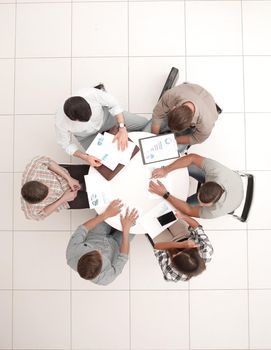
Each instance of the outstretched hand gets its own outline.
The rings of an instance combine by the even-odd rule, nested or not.
[[[138,216],[138,212],[134,207],[129,213],[129,207],[128,209],[127,207],[126,212],[124,217],[121,213],[120,218],[120,219],[123,231],[124,232],[128,233],[131,227],[132,226],[134,225],[139,215]]]
[[[118,150],[120,150],[124,151],[128,146],[128,134],[126,129],[125,127],[120,129],[119,129],[118,133],[115,136],[113,140],[113,142],[117,141],[118,143]]]
[[[149,192],[154,193],[160,196],[163,196],[167,191],[166,187],[165,187],[158,179],[156,184],[154,181],[150,181],[149,186]]]
[[[115,216],[120,213],[121,209],[123,205],[121,202],[121,200],[117,199],[118,200],[113,200],[106,209],[104,213],[105,217],[107,218]]]
[[[155,178],[153,179],[164,177],[167,175],[167,172],[165,167],[160,167],[162,168],[158,168],[153,170],[151,178]]]

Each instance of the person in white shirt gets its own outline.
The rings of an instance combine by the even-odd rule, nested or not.
[[[101,165],[100,160],[79,150],[78,146],[70,140],[73,134],[82,146],[86,150],[99,132],[107,131],[117,124],[120,129],[113,140],[118,142],[118,148],[124,150],[128,145],[128,135],[127,131],[138,131],[144,128],[148,121],[145,117],[140,116],[124,111],[119,105],[115,98],[106,92],[96,88],[85,88],[77,92],[76,95],[67,99],[62,107],[57,112],[55,120],[57,142],[68,154],[82,159],[92,166],[97,167]]]

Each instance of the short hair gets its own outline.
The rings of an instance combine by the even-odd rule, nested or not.
[[[92,114],[92,112],[90,106],[86,100],[82,97],[78,96],[74,96],[69,98],[65,101],[63,109],[64,109],[64,112],[68,118],[74,121],[76,121],[87,122],[90,118]]]
[[[49,190],[47,186],[42,183],[38,181],[29,181],[24,184],[21,189],[21,194],[25,201],[32,204],[35,204],[40,202],[46,198],[48,194]]]
[[[101,254],[96,250],[90,252],[83,255],[79,260],[77,266],[77,270],[80,276],[85,279],[88,280],[94,279],[96,277],[100,274],[102,266],[102,261]]]
[[[200,202],[204,203],[205,204],[212,203],[216,203],[220,198],[224,191],[224,190],[220,185],[215,182],[210,181],[203,184],[202,184],[199,190],[198,194]]]
[[[203,258],[199,255],[199,251],[198,248],[188,248],[186,249],[177,251],[178,255],[172,256],[171,255],[171,260],[173,265],[179,272],[183,273],[187,276],[187,280],[194,276],[196,276],[203,272],[206,268],[205,262]]]
[[[190,127],[191,125],[192,120],[193,116],[193,112],[187,105],[183,104],[179,106],[178,106],[171,110],[168,114],[168,126],[170,130],[175,131],[181,131],[186,129]]]

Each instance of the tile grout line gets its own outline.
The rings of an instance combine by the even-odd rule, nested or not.
[[[245,159],[245,168],[247,172],[247,152],[246,123],[246,98],[245,77],[245,69],[244,48],[244,32],[243,11],[243,0],[240,1],[241,29],[242,58],[243,88],[243,100],[244,118],[243,116],[244,122],[244,127]],[[246,221],[246,249],[247,255],[246,259],[247,271],[247,331],[248,336],[247,340],[248,344],[248,349],[252,348],[251,347],[250,340],[250,318],[249,297],[249,244],[248,225]]]
[[[187,28],[186,15],[186,10],[187,12],[186,4],[186,0],[184,0],[183,4],[183,8],[184,28],[184,50],[185,56],[184,54],[185,60],[185,81],[187,81],[187,33],[186,26]],[[188,287],[187,291],[188,301],[188,349],[190,350],[191,348],[191,314],[190,295],[191,291],[190,286],[190,281],[188,281]]]
[[[45,4],[43,3],[49,4],[59,3],[61,4],[70,3],[73,1],[53,1],[49,2],[45,1],[36,1],[38,2],[32,1],[20,1],[19,4]],[[105,3],[103,2],[110,3],[118,3],[120,2],[124,4],[125,0],[103,0],[97,1],[99,0],[87,1],[82,1],[78,0],[72,2],[77,3]],[[150,2],[154,3],[165,2],[169,2],[165,0],[134,0],[129,2],[141,3]],[[195,2],[199,2],[203,0],[186,0],[192,3]],[[13,4],[16,2],[4,2],[0,4]],[[180,0],[170,0],[170,2],[180,2]],[[229,1],[227,0],[218,0],[222,3],[223,2]],[[252,2],[256,0],[254,0],[245,0],[248,2]],[[271,0],[269,0],[262,0],[260,1],[267,2]],[[239,0],[231,0],[235,2],[241,1]]]
[[[56,114],[54,113],[26,113],[28,114],[22,113],[16,113],[15,116],[27,116],[25,117],[37,116],[48,117],[53,116]],[[247,112],[246,110],[246,114],[271,114],[271,111],[259,112],[255,111]],[[223,111],[223,114],[244,114],[244,112],[242,111]],[[147,111],[142,112],[140,111],[136,111],[132,113],[138,114],[145,115],[143,114],[151,115],[152,113],[151,111],[147,112]],[[1,114],[0,112],[0,117],[9,116],[13,117],[13,114]]]
[[[127,79],[128,100],[127,102],[128,106],[128,111],[130,111],[130,45],[129,38],[130,32],[129,28],[130,24],[130,2],[131,1],[127,0],[127,74],[128,72]],[[129,260],[129,294],[128,292],[129,298],[129,349],[131,350],[132,348],[132,331],[131,326],[132,322],[131,303],[131,240],[129,243],[130,247]]]
[[[187,26],[186,19],[186,0],[184,0],[184,41],[185,57],[185,81],[187,81],[187,35],[186,24]]]
[[[13,162],[12,191],[12,292],[11,315],[11,348],[14,349],[14,254],[15,234],[15,213],[14,202],[15,204],[14,198],[15,192],[14,188],[15,182],[15,171],[14,173],[15,167],[15,126],[16,104],[16,51],[17,39],[16,35],[17,27],[17,0],[16,0],[15,4],[14,25],[14,50],[13,65],[14,63],[13,82],[14,86],[13,87],[13,137]]]
[[[244,55],[240,54],[227,54],[229,55],[221,54],[214,54],[210,55],[206,54],[191,55],[187,54],[186,57],[189,58],[242,58],[242,56],[249,57],[266,57],[270,58],[271,54],[248,54]],[[69,56],[17,56],[14,60],[37,60],[46,59],[50,60],[57,59],[68,59],[71,57]],[[90,56],[87,55],[83,56],[73,56],[74,59],[96,59],[123,58],[127,58],[127,55],[110,55],[106,56],[102,55],[96,55]],[[139,58],[137,59],[144,58],[185,58],[185,55],[130,55],[129,58]],[[14,59],[14,57],[0,57],[0,61],[5,60]],[[51,4],[50,2],[46,4]],[[2,5],[0,2],[0,6]]]
[[[0,291],[13,291],[22,292],[29,291],[33,292],[36,291],[40,292],[40,291],[44,292],[48,291],[53,292],[66,292],[70,291],[70,288],[62,289],[42,289],[24,288],[26,289],[20,288],[0,288]],[[206,289],[200,288],[190,288],[190,291],[194,292],[197,291],[211,292],[214,291],[214,292],[221,291],[227,292],[228,291],[247,291],[247,288],[207,288]],[[121,292],[128,292],[130,288],[122,289],[77,289],[75,288],[71,291],[82,292]],[[188,288],[184,289],[180,288],[181,289],[134,289],[130,291],[143,292],[159,292],[163,291],[168,292],[188,292]],[[249,288],[250,291],[271,291],[271,287],[267,288]]]
[[[70,7],[71,12],[70,15],[71,26],[70,29],[71,40],[70,55],[71,55],[70,60],[70,95],[72,95],[73,77],[73,55],[72,57],[73,49],[73,1],[71,0]],[[71,268],[69,273],[70,277],[70,306],[69,304],[70,310],[70,338],[69,336],[70,344],[70,349],[72,349],[73,345],[73,340],[72,336],[73,332],[72,333],[73,325],[73,321],[72,317],[73,315],[72,310],[73,302],[72,304],[73,299],[72,284],[72,272]],[[70,211],[70,235],[71,237],[72,227],[72,211]],[[70,163],[72,163],[72,157],[70,154]]]

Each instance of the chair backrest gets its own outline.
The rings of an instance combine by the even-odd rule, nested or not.
[[[179,70],[177,68],[173,67],[172,67],[170,72],[165,83],[159,98],[158,101],[159,101],[163,94],[168,90],[174,86],[175,86],[177,80],[179,75]]]
[[[247,183],[246,187],[245,198],[241,215],[237,215],[233,213],[229,213],[234,217],[241,221],[242,222],[246,222],[249,214],[253,198],[254,186],[254,178],[252,174],[248,174],[240,172],[237,172],[241,175],[239,176],[246,177],[247,179]]]

